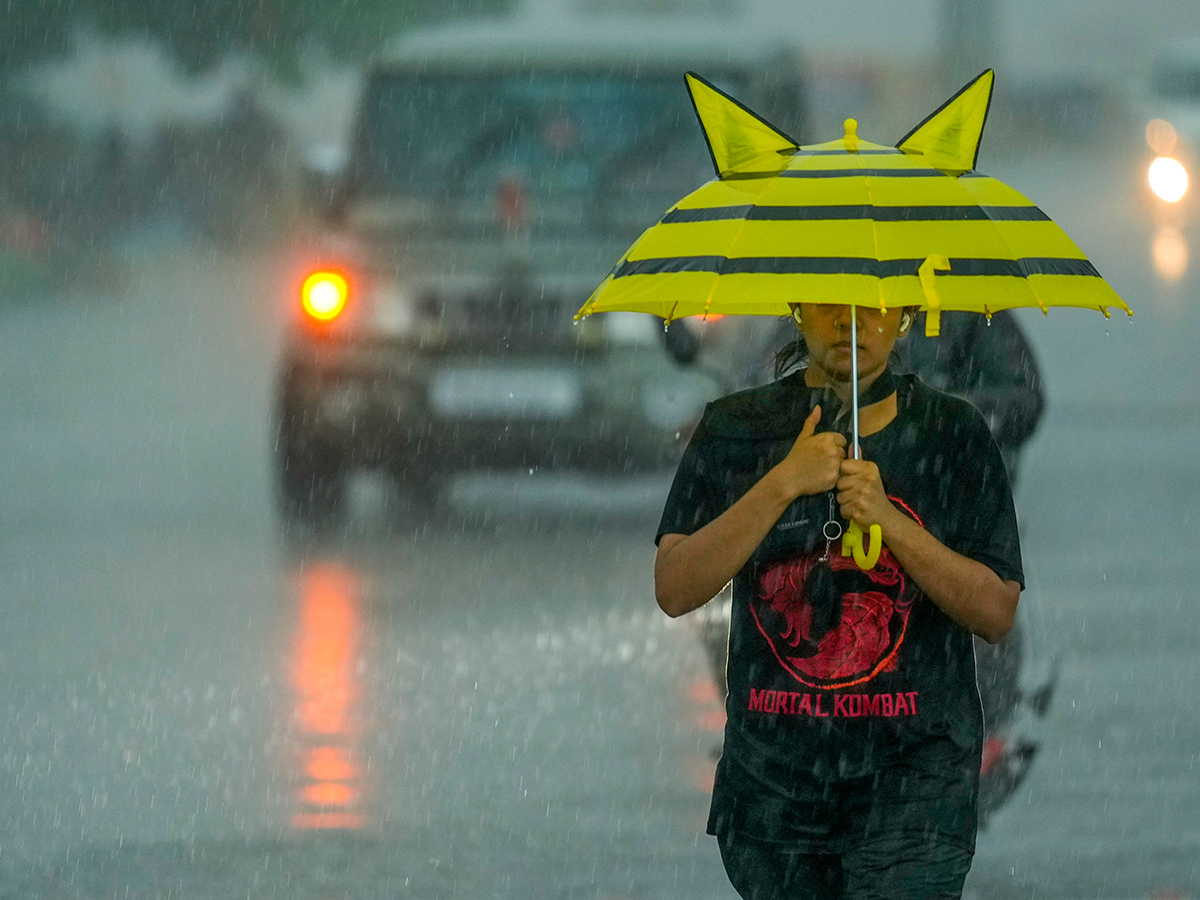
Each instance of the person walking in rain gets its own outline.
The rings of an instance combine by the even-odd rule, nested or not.
[[[700,608],[732,581],[725,732],[708,821],[733,886],[748,900],[815,898],[914,900],[959,897],[974,853],[983,729],[973,650],[974,635],[998,643],[1013,625],[1024,576],[1012,494],[1003,456],[984,416],[969,403],[888,368],[889,355],[922,310],[926,337],[938,337],[944,312],[994,313],[1021,306],[1130,310],[1065,233],[1026,197],[974,169],[994,79],[988,69],[892,147],[861,140],[851,118],[839,140],[804,146],[692,72],[686,78],[718,177],[678,202],[631,247],[576,315],[627,309],[672,319],[708,314],[793,315],[803,367],[769,384],[708,403],[679,465],[658,527],[654,579],[657,604],[673,618]]]
[[[729,718],[708,821],[733,886],[746,898],[926,898],[959,896],[973,855],[983,726],[972,652],[972,634],[996,643],[1011,628],[1023,579],[1015,512],[1002,456],[983,416],[970,404],[928,387],[912,375],[894,376],[887,365],[894,343],[912,327],[915,311],[859,311],[858,348],[862,460],[847,458],[846,424],[850,405],[850,307],[833,304],[797,304],[793,308],[806,365],[782,380],[710,403],[679,465],[658,530],[654,580],[658,604],[673,617],[706,604],[731,579],[734,587],[728,668]],[[881,524],[886,544],[874,569],[864,570],[840,553],[840,520]]]
[[[943,313],[940,337],[924,336],[924,315],[918,315],[903,340],[898,339],[888,364],[893,373],[911,373],[928,385],[966,400],[982,412],[1000,449],[1014,494],[1018,483],[1022,451],[1037,428],[1045,408],[1043,380],[1034,350],[1013,312],[997,312],[989,322],[977,314],[962,312]],[[1018,674],[1029,637],[1029,620],[1018,617],[1005,640],[993,646],[978,639],[975,643],[977,677],[987,734],[1012,715],[1012,706],[1019,698]],[[796,325],[788,315],[762,334],[762,349],[752,354],[744,385],[755,386],[784,376],[805,360],[803,341],[796,342]],[[728,599],[707,608],[701,618],[701,638],[719,693],[724,697],[729,625]],[[1011,791],[1006,775],[993,769],[992,781],[1006,786],[1001,792],[987,790],[987,776],[981,777],[980,824],[1003,803]]]

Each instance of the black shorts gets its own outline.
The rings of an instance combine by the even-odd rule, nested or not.
[[[973,857],[977,824],[977,768],[933,773],[899,765],[866,777],[814,784],[802,814],[808,826],[805,839],[768,840],[731,829],[717,833],[723,861],[733,886],[745,900],[803,900],[872,900],[928,900],[959,897]]]

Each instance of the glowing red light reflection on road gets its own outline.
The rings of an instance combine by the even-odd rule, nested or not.
[[[295,698],[294,716],[301,738],[301,779],[296,798],[298,807],[291,824],[297,829],[358,829],[366,826],[366,817],[359,807],[363,791],[363,774],[356,753],[357,724],[356,717],[360,692],[357,668],[359,654],[361,582],[353,572],[339,564],[323,563],[304,570],[299,579],[299,621],[292,659],[291,679]]]

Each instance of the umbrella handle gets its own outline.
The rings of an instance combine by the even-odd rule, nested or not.
[[[864,536],[862,528],[856,520],[851,520],[842,540],[842,553],[843,557],[852,555],[855,562],[862,570],[872,570],[878,561],[882,546],[882,530],[878,524],[873,524],[869,527],[870,549],[864,547]]]

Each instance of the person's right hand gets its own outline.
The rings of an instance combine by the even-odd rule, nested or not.
[[[833,432],[814,433],[821,416],[821,408],[818,404],[812,411],[805,421],[799,435],[785,459],[774,467],[772,474],[790,499],[805,495],[817,494],[831,490],[836,484],[840,475],[840,464],[846,457],[847,440],[843,435]]]

